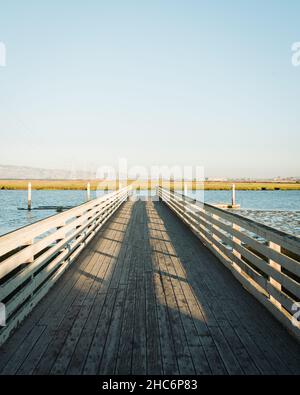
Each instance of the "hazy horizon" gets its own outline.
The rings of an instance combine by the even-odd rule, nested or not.
[[[5,179],[5,169],[9,169],[13,170],[14,168],[19,171],[24,170],[24,171],[28,170],[29,171],[34,170],[42,172],[49,172],[48,174],[57,172],[57,174],[66,174],[66,179],[72,176],[76,179],[96,179],[97,169],[92,168],[83,170],[81,169],[69,169],[47,168],[42,168],[26,166],[5,165],[0,163],[0,179]],[[294,175],[279,175],[271,177],[246,177],[248,176],[240,177],[234,177],[230,176],[226,177],[222,177],[217,175],[209,176],[206,174],[204,174],[204,178],[215,179],[219,178],[222,179],[235,179],[264,180],[273,179],[279,177],[283,179],[294,178],[300,179],[300,176],[296,174]],[[14,177],[8,177],[8,179],[27,179],[23,177],[12,176]],[[33,179],[40,179],[33,177],[27,177]],[[118,166],[115,167],[117,173]],[[149,167],[149,174],[151,173]],[[51,176],[48,177],[51,179]],[[3,167],[5,168],[3,171]],[[43,179],[43,177],[40,178]],[[61,178],[64,179],[64,177]]]
[[[0,67],[0,121],[1,147],[0,164],[77,171],[88,171],[104,165],[116,166],[119,158],[127,158],[129,166],[176,165],[204,166],[205,177],[252,178],[296,177],[300,174],[299,157],[299,142],[300,67],[292,66],[292,44],[300,40],[299,24],[300,2],[274,0],[245,2],[227,1],[153,1],[149,3],[134,1],[80,1],[71,3],[67,1],[40,2],[36,0],[21,2],[12,0],[2,2],[0,18],[0,41],[6,46],[6,67]]]

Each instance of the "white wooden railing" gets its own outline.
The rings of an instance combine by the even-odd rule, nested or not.
[[[300,311],[300,304],[296,305],[300,298],[300,242],[299,238],[277,230],[241,216],[208,204],[204,204],[181,194],[158,187],[158,195],[189,227],[197,236],[226,266],[243,285],[249,291],[278,319],[300,340],[300,324],[297,320],[295,314]]]
[[[6,327],[0,327],[0,345],[5,341],[13,329],[21,322],[48,291],[84,248],[93,238],[102,226],[128,197],[129,191],[127,187],[88,202],[64,212],[50,217],[0,237],[0,302],[5,306],[6,314]]]

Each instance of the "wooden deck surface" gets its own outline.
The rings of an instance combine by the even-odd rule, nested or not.
[[[100,232],[69,269],[0,350],[0,373],[5,374],[229,374],[300,374],[300,346],[287,332],[235,279],[231,274],[162,202],[126,202]]]

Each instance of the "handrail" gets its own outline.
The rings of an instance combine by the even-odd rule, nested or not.
[[[119,190],[75,207],[64,212],[52,216],[12,232],[0,237],[0,302],[5,305],[6,313],[6,326],[0,329],[0,345],[8,338],[10,334],[49,290],[84,248],[92,239],[103,225],[128,197],[129,193],[129,186]]]
[[[279,320],[300,340],[300,324],[294,317],[300,297],[300,238],[259,223],[239,215],[209,204],[199,202],[186,196],[159,186],[157,192],[160,199],[164,201],[167,205],[196,235],[221,261],[243,285],[251,293]]]

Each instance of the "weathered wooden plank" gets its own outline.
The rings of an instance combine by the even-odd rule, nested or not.
[[[102,356],[100,360],[100,364],[97,374],[114,374],[116,365],[119,342],[121,331],[124,312],[124,305],[126,293],[126,286],[120,286],[117,290],[116,301],[113,307],[110,323],[107,334]]]
[[[115,374],[122,374],[126,375],[131,374],[132,366],[133,343],[134,333],[135,309],[136,287],[137,281],[135,273],[135,269],[137,257],[136,255],[134,259],[131,263],[132,267],[131,270],[132,273],[129,279],[126,292],[126,299],[125,299],[121,332],[120,334],[119,345],[116,360],[116,367]]]
[[[182,292],[174,292],[179,300],[184,296],[187,303],[187,307],[185,313],[187,315],[189,314],[193,321],[198,334],[200,335],[200,343],[204,350],[205,355],[202,355],[202,359],[206,360],[210,366],[211,370],[214,374],[226,373],[226,371],[214,344],[208,328],[205,323],[203,313],[200,308],[188,282],[188,279],[186,275],[186,270],[184,270],[182,264],[178,264],[174,267],[176,275],[184,279],[179,282]],[[182,253],[180,256],[180,263],[185,261],[186,257]],[[196,336],[193,332],[188,335],[188,339]],[[179,244],[174,236],[176,243],[176,247],[180,248],[180,242]],[[205,362],[205,368],[204,373],[208,374],[206,362]],[[167,244],[168,248],[170,244]],[[204,363],[200,360],[202,364]],[[170,251],[170,248],[167,249]]]
[[[50,343],[46,351],[43,356],[34,370],[34,374],[40,375],[43,374],[50,374],[51,368],[59,353],[64,344],[70,330],[80,310],[79,306],[72,306],[68,311],[59,328],[59,331],[56,331],[55,336]]]
[[[246,329],[243,325],[241,321],[233,312],[229,306],[224,306],[224,310],[226,315],[230,321],[232,326],[247,350],[261,374],[270,375],[276,374],[274,370],[271,366],[266,357],[259,348]]]
[[[146,332],[145,324],[146,318],[145,291],[145,279],[143,275],[141,278],[137,277],[137,290],[135,304],[134,327],[133,351],[132,356],[132,374],[139,375],[146,374],[147,369],[147,365]]]
[[[94,337],[89,350],[83,372],[86,374],[97,374],[98,372],[104,347],[105,347],[106,337],[110,327],[110,321],[111,313],[113,309],[117,292],[115,287],[109,287],[111,281],[116,273],[115,270],[109,270],[110,281],[106,281],[101,288],[101,292],[108,292],[108,296],[109,300],[106,299],[103,309],[103,311],[99,317],[97,327],[94,334]],[[123,257],[119,249],[119,254],[115,264],[116,265],[123,262]],[[131,227],[129,226],[126,230],[125,238],[130,236]],[[128,254],[127,248],[127,244],[125,242],[126,251],[125,259]],[[126,222],[122,225],[126,227]],[[125,293],[123,289],[121,294]],[[118,226],[116,230],[119,230]],[[115,283],[118,285],[118,282]],[[129,220],[128,216],[127,220]]]
[[[99,319],[90,348],[84,366],[83,373],[88,375],[93,374],[98,374],[100,362],[101,362],[102,355],[111,321],[111,317],[117,295],[117,291],[113,290],[108,293],[102,310]]]
[[[145,265],[147,254],[149,251],[149,243],[147,237],[147,222],[145,204],[141,204],[141,209],[138,216],[137,215],[138,224],[137,242],[135,267],[136,283],[135,308],[134,316],[132,361],[131,374],[146,374],[147,370],[147,358],[146,335],[146,312],[145,289]]]
[[[265,355],[265,357],[276,373],[283,374],[291,374],[291,372],[298,374],[300,373],[300,359],[299,355],[300,349],[299,345],[273,317],[268,315],[263,307],[259,306],[254,306],[257,308],[243,308],[234,311],[234,314],[240,313],[240,321],[252,337],[253,340]],[[237,303],[242,304],[241,300]]]
[[[180,315],[187,341],[193,362],[196,374],[210,374],[211,372],[207,359],[192,318],[190,312],[189,306],[181,287],[181,283],[186,282],[185,273],[181,265],[180,258],[175,257],[175,250],[174,252],[170,242],[161,244],[164,252],[164,257],[166,265],[171,281],[175,298],[177,304],[177,308],[180,313]],[[181,277],[178,278],[178,272]],[[166,264],[168,260],[170,264]]]
[[[220,359],[218,351],[216,350],[215,343],[211,342],[211,338],[205,329],[202,339],[205,346],[206,352],[214,358],[210,362],[211,369],[218,374],[225,374],[224,366]],[[215,318],[211,312],[209,307],[206,301],[203,297],[203,295],[210,295],[210,292],[205,284],[201,284],[198,288],[201,289],[202,295],[199,296],[199,303],[201,307],[205,309],[205,319],[209,327],[214,327],[218,328],[219,322],[217,322]],[[199,267],[199,262],[193,262],[192,268],[190,269],[191,266],[186,266],[185,271],[188,278],[192,278],[197,277],[197,269],[195,272],[195,268]],[[180,251],[190,251],[190,247],[188,243],[188,233],[186,238],[185,238],[183,243],[185,248]],[[175,240],[176,234],[175,230],[176,226],[175,220],[172,227],[175,231],[172,234]],[[180,247],[181,242],[178,237],[176,240],[176,246]],[[200,325],[201,330],[203,333],[203,326],[198,321],[198,329]],[[164,217],[164,222],[167,224],[166,213]],[[180,276],[184,274],[182,269],[181,271]],[[189,268],[191,272],[189,276]],[[216,365],[212,363],[216,361]],[[182,227],[181,223],[179,227]],[[177,225],[178,228],[178,222]],[[200,274],[203,275],[203,273]]]
[[[161,351],[160,342],[158,321],[156,307],[155,291],[154,290],[153,276],[152,272],[145,272],[146,292],[146,333],[147,355],[147,374],[162,374],[163,370],[162,368]]]
[[[92,343],[99,319],[102,312],[103,307],[107,297],[111,297],[111,293],[106,294],[98,293],[96,297],[94,305],[93,305],[80,337],[77,343],[73,353],[67,369],[66,374],[71,375],[77,375],[82,374],[87,356],[89,352],[90,347]]]
[[[51,374],[65,374],[77,343],[81,335],[84,326],[88,318],[94,301],[96,297],[99,285],[98,278],[101,280],[107,269],[107,265],[103,265],[103,255],[100,260],[98,255],[94,254],[96,257],[96,262],[86,282],[85,287],[76,298],[73,305],[81,307],[78,315],[71,329],[59,354],[51,370]]]
[[[234,354],[237,359],[242,370],[247,374],[255,374],[259,373],[254,363],[249,355],[247,350],[241,342],[231,326],[229,321],[224,313],[224,309],[223,305],[227,305],[230,301],[228,297],[225,298],[220,296],[216,298],[211,298],[207,301],[216,319],[220,326],[220,329],[224,336],[231,349],[234,350]],[[209,276],[205,276],[205,282],[208,283],[210,288],[212,289],[216,287],[216,279],[212,280]],[[217,287],[220,288],[220,286]]]
[[[196,297],[195,297],[191,288],[187,283],[182,283],[182,289],[188,302],[189,308],[203,348],[212,373],[213,374],[225,374],[227,373],[221,358],[217,349],[214,343],[212,336],[206,323],[206,314],[203,310],[203,306],[200,307]]]
[[[180,312],[178,308],[177,302],[175,297],[171,278],[167,276],[168,268],[165,262],[165,257],[163,253],[157,253],[156,255],[159,266],[161,271],[166,274],[161,275],[161,279],[168,308],[168,312],[170,319],[171,324],[171,328],[175,345],[175,350],[177,358],[179,369],[181,374],[195,374],[195,370],[193,362],[189,348],[186,338]]]
[[[247,366],[250,372],[255,373],[256,371],[252,361],[249,361],[246,351],[232,334],[231,328],[229,327],[231,337],[231,341],[234,340],[235,344],[239,346],[239,350],[244,358]],[[207,289],[206,294],[199,295],[201,305],[203,305],[204,299],[207,312],[207,302],[205,299],[209,296],[211,300],[215,300],[215,288],[220,288],[215,280],[214,287],[210,289],[210,293]],[[217,316],[216,321],[221,327],[220,329],[224,330],[224,326],[228,324],[227,323],[224,317]],[[226,348],[227,343],[225,339],[221,340],[222,335],[221,332],[219,337],[218,335],[218,345]],[[186,250],[190,251],[190,247],[188,242],[188,238],[186,236],[185,243]],[[180,251],[180,244],[176,239],[176,243],[171,245],[176,245],[176,252]],[[193,262],[190,269],[191,271],[197,267],[197,262]],[[227,362],[232,364],[232,359],[234,362],[234,357],[235,356],[231,355],[231,361],[226,355]],[[203,289],[203,283],[198,281],[198,285],[197,289]],[[197,278],[197,270],[192,277]],[[207,280],[208,276],[203,276],[203,273],[201,273],[202,277]],[[179,275],[183,276],[184,272],[182,269]],[[188,274],[187,268],[185,265],[185,270]],[[170,256],[175,256],[174,252]],[[223,356],[227,354],[224,351]],[[230,355],[233,352],[230,350]],[[228,339],[228,332],[227,334],[227,341]],[[213,293],[211,296],[211,292]],[[183,281],[180,282],[183,283]],[[178,294],[178,292],[175,293]]]
[[[154,279],[156,299],[157,303],[157,309],[159,329],[159,334],[161,341],[161,353],[162,357],[163,373],[172,375],[175,374],[179,374],[179,370],[177,360],[174,343],[168,311],[160,275],[157,273],[153,274]]]
[[[35,326],[28,337],[25,339],[9,361],[4,368],[1,373],[3,375],[8,375],[15,374],[22,363],[25,355],[25,356],[29,353],[31,349],[38,340],[45,330],[45,326]]]

